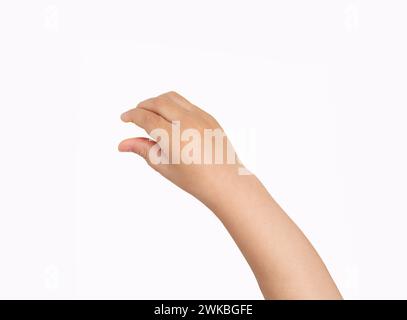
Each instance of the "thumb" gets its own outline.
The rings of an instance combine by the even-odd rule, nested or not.
[[[158,144],[154,141],[147,138],[142,137],[138,137],[136,138],[132,138],[124,140],[119,144],[118,149],[121,152],[133,152],[144,158],[149,164],[150,162],[149,157],[149,153],[152,147]]]

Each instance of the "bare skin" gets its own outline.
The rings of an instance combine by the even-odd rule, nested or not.
[[[152,168],[206,205],[221,221],[231,235],[248,262],[255,275],[265,299],[343,299],[323,262],[309,241],[295,224],[275,201],[255,175],[238,175],[240,164],[189,164],[153,163],[150,158],[151,147],[159,148],[164,157],[172,158],[172,142],[157,141],[140,137],[123,140],[118,147],[120,152],[133,152],[143,157]],[[222,129],[217,121],[211,116],[175,92],[169,92],[160,96],[143,101],[137,107],[122,114],[121,119],[125,122],[131,122],[141,127],[149,134],[156,128],[163,128],[171,135],[171,121],[180,121],[181,129],[194,128],[203,134],[204,129]],[[185,140],[181,145],[181,149],[186,145]],[[202,152],[208,151],[203,148]]]

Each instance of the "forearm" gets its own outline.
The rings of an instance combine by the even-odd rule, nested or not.
[[[236,176],[228,181],[223,180],[221,194],[213,201],[207,204],[219,218],[228,230],[253,270],[265,298],[272,299],[341,299],[340,294],[320,257],[300,230],[285,213],[269,194],[258,179],[254,176]]]

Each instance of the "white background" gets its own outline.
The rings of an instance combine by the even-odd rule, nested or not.
[[[219,221],[202,204],[161,177],[135,155],[117,153],[117,144],[123,138],[140,135],[141,130],[120,122],[120,114],[141,100],[171,90],[176,90],[215,116],[224,127],[244,158],[253,154],[245,151],[245,139],[239,138],[239,133],[256,132],[255,172],[282,206],[304,231],[322,256],[345,298],[407,298],[407,231],[407,152],[406,147],[407,125],[406,1],[163,1],[21,1],[1,0],[0,8],[0,298],[262,298],[254,277],[239,251]]]

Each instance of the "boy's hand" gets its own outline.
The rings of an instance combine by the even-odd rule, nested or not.
[[[238,175],[239,166],[237,158],[219,123],[210,115],[191,103],[175,92],[169,92],[139,103],[137,107],[122,114],[121,119],[125,122],[132,122],[145,130],[154,140],[142,137],[126,139],[120,143],[119,150],[123,152],[133,152],[143,157],[149,165],[165,177],[209,206],[212,201],[216,201],[216,195],[221,188]]]

